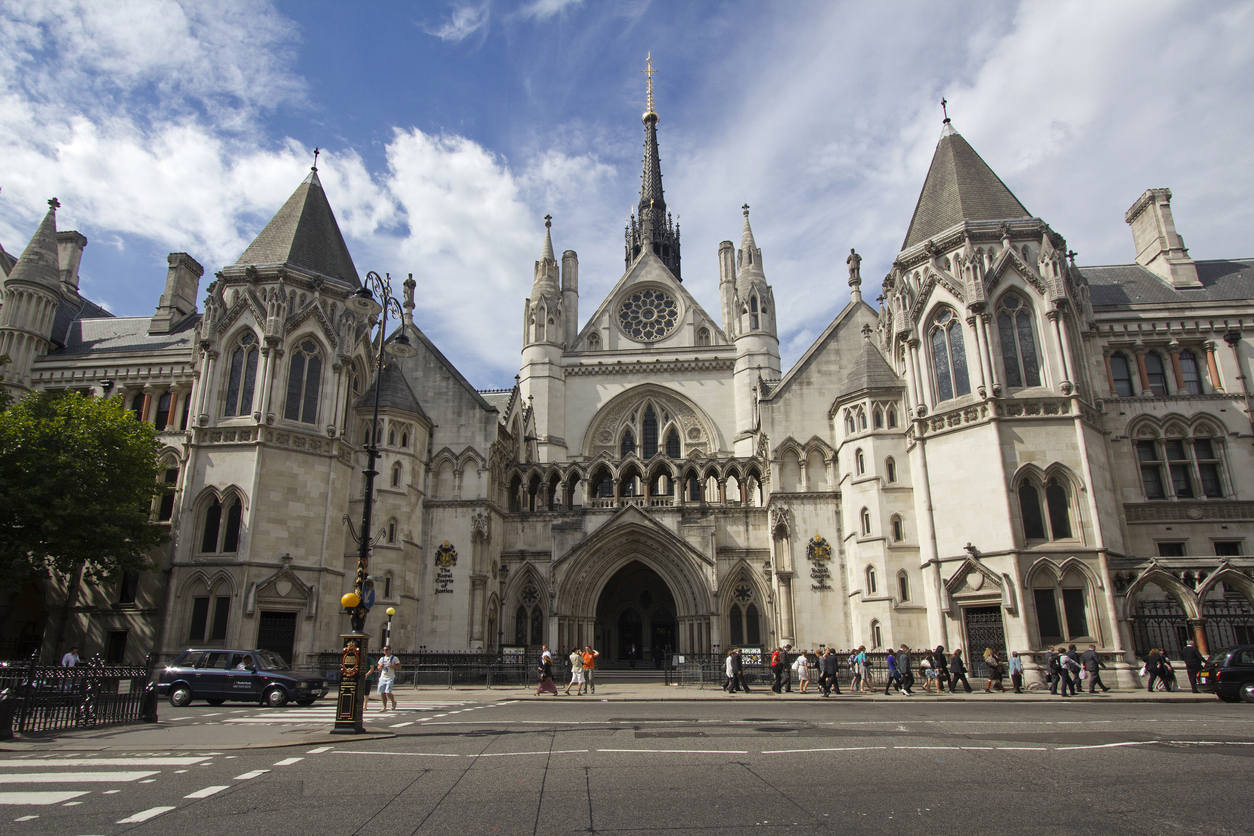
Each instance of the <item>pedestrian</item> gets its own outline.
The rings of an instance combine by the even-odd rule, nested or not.
[[[834,648],[828,648],[820,663],[820,682],[823,697],[828,697],[833,689],[838,695],[842,693],[839,684],[839,660]]]
[[[1066,654],[1074,664],[1068,666],[1071,671],[1073,695],[1083,691],[1084,666],[1083,665],[1075,644],[1069,644],[1067,649]]]
[[[61,667],[72,668],[78,665],[80,661],[77,646],[71,646],[67,652],[63,656],[61,660]]]
[[[727,652],[724,662],[724,669],[725,677],[722,688],[727,694],[733,693],[732,686],[734,679],[733,663],[734,649]]]
[[[1003,669],[1001,661],[998,654],[991,648],[986,648],[984,655],[984,663],[988,670],[988,676],[985,689],[986,693],[994,689],[1004,694],[1003,677]]]
[[[1192,692],[1199,693],[1198,682],[1198,676],[1205,663],[1205,661],[1195,645],[1195,641],[1190,640],[1187,644],[1182,654],[1188,675]]]
[[[934,663],[933,651],[927,650],[923,659],[920,664],[925,679],[924,688],[924,693],[933,693],[933,687],[935,686],[937,677]]]
[[[1099,686],[1104,693],[1110,690],[1100,679],[1100,669],[1107,667],[1101,661],[1095,645],[1090,645],[1083,655],[1081,660],[1088,677],[1090,694],[1094,694]]]
[[[1156,648],[1152,648],[1144,660],[1144,664],[1142,670],[1142,675],[1148,675],[1147,690],[1151,692],[1155,691],[1155,685],[1161,675],[1161,658],[1160,651]]]
[[[571,674],[571,678],[565,690],[565,695],[569,695],[571,687],[577,685],[576,692],[576,696],[584,694],[583,656],[579,648],[574,648],[569,655],[569,659]]]
[[[868,687],[871,683],[870,666],[867,658],[865,646],[861,644],[858,649],[857,660],[860,692],[864,694],[869,692]]]
[[[783,656],[783,651],[781,647],[777,647],[772,653],[770,659],[770,667],[773,677],[773,682],[770,690],[779,695],[782,691],[783,675],[783,665],[781,661]]]
[[[951,679],[951,683],[950,688],[952,692],[956,691],[957,685],[961,682],[968,694],[972,693],[972,689],[967,678],[967,669],[963,661],[961,649],[955,649],[952,655],[949,665],[949,671]]]
[[[781,657],[782,669],[782,685],[784,692],[792,693],[792,685],[791,668],[792,664],[791,651],[791,644],[784,644]]]
[[[1164,690],[1169,692],[1179,690],[1179,688],[1174,668],[1169,659],[1165,651],[1162,652],[1160,668]]]
[[[1015,694],[1022,694],[1023,678],[1023,663],[1017,651],[1012,651],[1009,659],[1008,666]]]
[[[378,673],[378,692],[382,705],[380,711],[386,711],[388,707],[388,700],[391,699],[392,711],[397,709],[393,688],[396,672],[401,668],[400,661],[392,652],[390,645],[383,645],[382,654],[375,667]]]
[[[800,652],[792,666],[792,673],[799,684],[799,692],[803,694],[807,693],[809,681],[809,668],[807,652]]]
[[[1055,657],[1058,668],[1057,674],[1060,682],[1061,693],[1064,697],[1077,694],[1077,681],[1078,671],[1075,667],[1079,664],[1066,654],[1066,648],[1059,647],[1055,653]]]
[[[545,646],[544,651],[541,656],[539,666],[539,681],[536,696],[539,696],[544,693],[551,693],[557,697],[557,689],[553,679],[552,657]]]
[[[886,654],[887,676],[885,695],[889,694],[891,688],[895,688],[900,689],[900,679],[901,679],[896,656],[890,649]]]
[[[944,692],[950,685],[949,675],[946,662],[947,658],[944,646],[939,644],[935,650],[933,656],[934,663],[938,678],[937,684],[939,692]]]
[[[1053,648],[1049,647],[1045,655],[1046,682],[1050,685],[1049,690],[1052,695],[1056,695],[1059,685],[1061,668]]]
[[[630,668],[635,669],[636,667],[637,649],[635,644],[631,642],[628,654]]]
[[[742,690],[746,693],[750,692],[745,679],[743,668],[743,660],[741,648],[735,648],[733,651],[733,659],[732,663],[733,679],[732,688],[733,692]]]
[[[897,668],[901,678],[901,693],[906,696],[912,696],[912,688],[914,680],[909,648],[904,642],[896,656]]]
[[[588,692],[595,694],[595,685],[594,676],[595,660],[599,656],[599,652],[595,651],[590,645],[584,647],[582,662],[583,662],[585,687]]]

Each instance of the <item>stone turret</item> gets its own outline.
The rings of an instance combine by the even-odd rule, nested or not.
[[[535,262],[532,294],[524,303],[524,336],[520,377],[522,394],[532,399],[538,438],[537,446],[542,462],[565,456],[564,426],[565,404],[565,384],[561,363],[565,349],[573,343],[573,324],[567,321],[570,314],[565,305],[566,298],[577,299],[577,255],[572,251],[564,252],[560,275],[551,237],[552,216],[545,216],[545,235],[540,259]]]
[[[55,212],[60,205],[56,198],[51,198],[47,213],[3,284],[3,305],[0,309],[0,354],[9,354],[10,364],[0,371],[4,378],[4,383],[15,395],[28,391],[31,368],[35,358],[48,352],[56,310],[62,300],[61,275]]]
[[[730,335],[735,342],[736,356],[733,377],[736,419],[734,445],[736,455],[753,455],[754,431],[758,425],[756,396],[760,379],[779,379],[781,370],[773,293],[764,275],[761,250],[757,247],[749,221],[749,208],[745,204],[741,247],[736,256],[733,301],[735,315]],[[728,251],[721,247],[720,256]]]

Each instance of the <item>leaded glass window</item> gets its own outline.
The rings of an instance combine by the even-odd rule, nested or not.
[[[620,456],[625,457],[636,450],[634,435],[630,429],[624,430],[620,446]]]
[[[641,428],[642,432],[643,456],[647,460],[658,452],[658,420],[651,404],[646,409],[644,414]]]
[[[950,309],[946,308],[937,313],[933,320],[931,337],[938,401],[944,401],[970,393],[970,387],[964,341],[960,322]]]
[[[666,438],[666,455],[672,458],[679,458],[681,455],[681,444],[679,434],[673,426],[669,431]]]
[[[257,338],[252,332],[246,332],[240,339],[239,344],[232,352],[230,361],[225,416],[246,415],[252,411],[258,358]]]
[[[1031,311],[1020,297],[1014,294],[1008,294],[1000,301],[997,319],[1007,387],[1041,386],[1038,355],[1034,337]]]
[[[623,331],[632,338],[644,342],[651,342],[661,339],[671,333],[677,325],[679,313],[678,305],[669,294],[659,288],[646,288],[632,293],[621,301],[619,309],[619,324]]]
[[[1185,390],[1190,394],[1201,394],[1202,390],[1198,364],[1196,357],[1192,351],[1185,349],[1180,352],[1179,359],[1181,373],[1185,386]]]
[[[316,422],[322,363],[316,344],[313,340],[304,340],[293,353],[289,373],[285,411],[285,418],[311,424]]]

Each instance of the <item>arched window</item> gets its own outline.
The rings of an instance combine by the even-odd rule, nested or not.
[[[401,441],[400,445],[402,448],[407,449],[409,445],[409,437],[407,431],[403,431],[401,435]]]
[[[895,460],[891,457],[885,460],[885,467],[887,480],[889,483],[893,483],[897,481],[897,474]]]
[[[658,446],[658,420],[651,404],[646,407],[641,426],[642,436],[643,458],[648,459],[657,454]]]
[[[587,347],[589,351],[599,351],[601,347],[600,337],[595,332],[589,335],[587,342]]]
[[[1045,526],[1040,502],[1039,493],[1034,485],[1024,482],[1018,490],[1025,540],[1046,540]]]
[[[743,644],[744,640],[744,629],[742,611],[738,604],[732,604],[729,614],[730,638],[731,646],[737,647]]]
[[[864,536],[871,534],[871,516],[868,509],[864,507],[860,510],[861,531]]]
[[[169,422],[172,395],[168,391],[161,394],[158,399],[154,423],[155,427],[159,430],[165,429]]]
[[[858,425],[860,430],[867,430],[867,419],[865,411],[860,407],[857,411]]]
[[[635,452],[636,447],[633,434],[630,429],[626,429],[623,434],[622,440],[620,446],[620,456],[625,457],[629,454]]]
[[[894,407],[889,407],[887,414],[887,424],[889,428],[897,428],[898,424],[897,415],[896,411]]]
[[[1050,519],[1051,531],[1054,539],[1065,539],[1073,537],[1070,516],[1069,498],[1065,485],[1055,477],[1050,479],[1046,488],[1046,502]]]
[[[1087,610],[1087,584],[1082,573],[1073,568],[1059,581],[1040,573],[1034,578],[1032,593],[1036,611],[1038,631],[1043,643],[1054,644],[1090,639],[1089,622]]]
[[[1001,348],[1007,386],[1014,388],[1027,386],[1032,387],[1041,385],[1038,355],[1035,341],[1031,311],[1021,297],[1012,293],[1002,297],[998,307],[997,317]]]
[[[881,626],[879,620],[872,620],[870,627],[871,641],[873,650],[882,647],[884,643],[883,639]]]
[[[249,331],[242,335],[236,348],[232,351],[229,368],[226,406],[224,414],[228,416],[247,415],[252,412],[258,357],[257,339],[253,332]]]
[[[399,487],[401,478],[402,468],[401,464],[398,462],[393,465],[391,472],[391,487]]]
[[[393,428],[389,428],[388,439],[388,446],[396,446],[396,430]]]
[[[699,346],[707,346],[711,345],[711,336],[710,332],[707,328],[703,327],[698,330],[696,344]]]
[[[1131,397],[1135,395],[1135,389],[1128,359],[1123,353],[1117,352],[1110,355],[1109,361],[1110,369],[1116,396]]]
[[[396,522],[394,519],[388,521],[387,536],[387,542],[393,545],[396,541]]]
[[[1202,394],[1202,389],[1198,363],[1195,355],[1190,349],[1180,351],[1179,360],[1185,390],[1190,394]]]
[[[747,640],[750,645],[756,646],[761,644],[761,639],[759,615],[758,609],[754,603],[747,604],[745,612],[746,630],[746,636]]]
[[[958,396],[969,394],[970,388],[964,342],[960,322],[951,309],[946,308],[939,311],[932,320],[931,341],[938,400],[943,402]]]
[[[865,474],[865,460],[862,448],[858,448],[855,452],[855,460],[856,474],[861,475]]]
[[[1149,388],[1155,395],[1164,396],[1168,394],[1167,385],[1167,379],[1162,358],[1157,352],[1149,351],[1144,354],[1145,367]]]
[[[205,553],[216,553],[221,523],[221,502],[215,498],[207,508],[203,524],[203,531],[201,551]]]
[[[346,398],[343,424],[345,428],[345,436],[349,435],[348,430],[350,419],[352,409],[358,398],[360,386],[360,379],[355,369],[350,372],[348,387],[350,395]]]
[[[876,573],[874,567],[870,566],[867,566],[865,571],[867,592],[868,595],[873,595],[877,593]]]
[[[131,411],[137,420],[144,421],[144,400],[145,396],[143,392],[139,392],[134,395],[131,404]]]
[[[392,587],[393,577],[391,572],[385,573],[384,582],[384,587],[383,598],[389,601],[392,597]]]
[[[856,428],[853,416],[852,411],[847,410],[845,414],[845,427],[847,436],[856,433]]]
[[[893,515],[891,520],[892,528],[892,534],[894,542],[900,542],[904,540],[904,524],[901,515]]]
[[[234,553],[238,551],[239,538],[242,519],[242,503],[238,497],[234,497],[228,505],[226,522],[224,528],[222,542],[222,553]]]
[[[909,578],[906,572],[903,570],[898,573],[898,580],[900,601],[905,602],[910,600]]]
[[[672,458],[679,458],[681,455],[681,445],[679,433],[673,426],[666,435],[665,449],[666,455]]]
[[[520,605],[516,611],[515,638],[515,644],[524,646],[529,644],[528,640],[529,614],[527,607]]]
[[[179,467],[169,467],[165,469],[163,481],[166,488],[169,492],[162,495],[159,502],[158,513],[158,521],[168,521],[172,519],[175,498],[174,490],[179,474]]]
[[[203,522],[201,545],[201,553],[234,553],[238,551],[240,532],[242,521],[242,504],[238,495],[227,499],[226,512],[224,516],[222,502],[215,497],[206,510]]]
[[[750,295],[750,326],[751,330],[757,330],[759,327],[759,306],[757,294]]]
[[[876,407],[873,414],[874,425],[875,429],[882,429],[884,426],[884,418],[882,410],[880,408]]]
[[[285,410],[285,418],[311,424],[316,423],[322,364],[322,360],[314,340],[305,340],[293,351],[289,372]]]

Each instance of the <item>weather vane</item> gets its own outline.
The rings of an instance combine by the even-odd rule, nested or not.
[[[646,69],[641,72],[647,75],[647,104],[646,113],[654,113],[654,100],[653,95],[652,74],[658,71],[653,66],[651,62],[651,51],[647,54],[646,65]]]
[[[950,120],[947,114],[947,100],[943,97],[940,103],[942,107],[944,117],[943,122],[945,124],[949,124]]]

